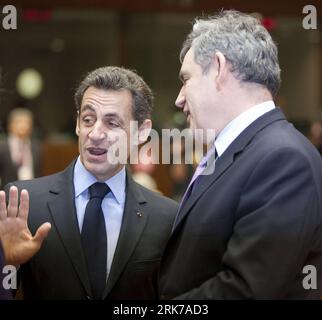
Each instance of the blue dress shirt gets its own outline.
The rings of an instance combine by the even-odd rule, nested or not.
[[[102,208],[104,216],[107,235],[107,277],[108,277],[112,263],[119,235],[122,221],[125,201],[126,197],[125,193],[126,183],[126,172],[124,167],[122,170],[105,182],[110,188],[112,192],[108,193],[103,200],[102,204]],[[74,176],[75,204],[79,228],[81,232],[83,223],[86,206],[89,198],[88,188],[94,183],[98,181],[83,165],[79,156],[74,167]]]

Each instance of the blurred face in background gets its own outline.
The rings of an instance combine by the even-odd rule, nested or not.
[[[32,133],[33,125],[33,121],[31,117],[29,115],[25,114],[15,114],[10,121],[8,127],[9,134],[15,135],[21,139],[26,139],[30,137]]]

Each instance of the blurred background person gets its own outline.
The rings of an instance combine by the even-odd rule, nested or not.
[[[0,141],[0,183],[1,187],[11,181],[33,179],[41,174],[41,150],[39,142],[32,138],[33,126],[33,115],[30,110],[22,108],[17,108],[12,110],[9,114],[7,122],[7,131],[8,133],[6,137]]]
[[[309,131],[310,137],[309,135],[310,140],[312,143],[317,149],[322,156],[322,121],[318,120],[317,120],[313,122],[312,123],[310,127],[310,133]]]
[[[185,141],[182,137],[182,139],[178,141],[173,141],[172,148],[171,147],[172,155],[172,160],[170,165],[169,174],[173,187],[172,194],[172,198],[176,201],[181,201],[181,200],[190,181],[192,176],[195,169],[195,156],[194,154],[193,164],[186,163],[185,158],[185,152],[193,152],[190,150],[186,150],[185,145]],[[180,162],[174,160],[180,154]]]
[[[153,159],[150,151],[149,154],[142,154],[139,158],[139,159],[138,163],[134,164],[131,165],[132,172],[132,176],[135,182],[136,182],[151,190],[158,192],[160,192],[156,181],[154,177],[154,173],[156,169],[156,165],[153,163]]]

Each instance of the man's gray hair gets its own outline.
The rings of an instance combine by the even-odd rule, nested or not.
[[[240,81],[255,83],[265,86],[271,93],[274,97],[277,93],[281,82],[277,48],[269,33],[259,20],[252,16],[233,10],[226,10],[208,18],[204,18],[196,19],[191,32],[188,36],[183,45],[180,55],[180,61],[182,62],[188,50],[193,47],[195,61],[201,66],[204,72],[208,71],[210,67],[215,53],[219,51],[224,55],[231,66],[231,70]]]
[[[133,99],[132,111],[134,120],[138,121],[139,125],[142,124],[145,119],[151,119],[151,115],[153,106],[153,95],[151,90],[141,77],[136,73],[134,71],[119,67],[108,66],[99,68],[89,73],[80,84],[76,90],[74,98],[77,110],[79,112],[81,107],[83,96],[87,89],[92,86],[98,89],[109,90],[113,90],[117,91],[122,89],[129,90]]]

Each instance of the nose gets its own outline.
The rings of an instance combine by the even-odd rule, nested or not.
[[[185,97],[183,91],[183,87],[182,87],[179,93],[175,102],[176,106],[179,108],[184,108],[185,102]]]
[[[103,125],[100,121],[97,121],[88,135],[91,140],[96,141],[102,140],[106,138],[107,136],[106,128]]]

